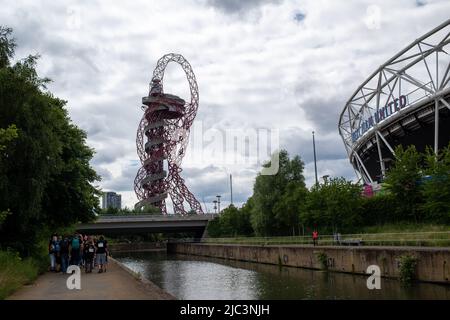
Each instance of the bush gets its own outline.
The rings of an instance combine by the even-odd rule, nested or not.
[[[328,257],[326,253],[322,252],[321,252],[317,254],[317,258],[321,265],[321,268],[325,270],[329,269],[328,268]]]
[[[364,225],[380,225],[393,222],[399,222],[395,214],[396,210],[395,209],[397,205],[394,196],[388,194],[386,195],[380,195],[369,198],[363,198],[361,201],[361,217]]]
[[[341,178],[332,178],[326,184],[315,185],[307,195],[305,203],[300,213],[300,220],[302,224],[311,227],[320,226],[321,232],[352,232],[363,223],[360,215],[361,209],[361,186]]]
[[[406,254],[400,257],[400,262],[399,260],[400,268],[400,280],[402,284],[408,286],[412,283],[415,278],[416,274],[417,258],[411,255]]]
[[[0,251],[0,300],[3,300],[23,285],[29,284],[36,279],[40,272],[42,267],[42,261],[37,260],[34,258],[30,258],[22,259],[17,252],[8,250],[6,251]]]

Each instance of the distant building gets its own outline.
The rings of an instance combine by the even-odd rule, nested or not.
[[[121,195],[114,192],[104,192],[102,198],[102,209],[113,208],[121,209]]]

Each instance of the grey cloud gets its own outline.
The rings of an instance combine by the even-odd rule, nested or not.
[[[280,141],[281,147],[286,149],[291,155],[300,155],[303,161],[306,163],[313,161],[312,133],[303,131],[299,128],[290,128],[283,130],[280,134]],[[315,132],[316,148],[316,154],[318,159],[327,160],[336,160],[344,158],[346,155],[344,145],[338,135],[328,135],[320,130]]]
[[[96,148],[96,152],[92,160],[92,164],[94,165],[109,164],[122,157],[126,154],[126,149],[122,143],[118,142],[112,142],[108,143],[103,141],[103,145]]]
[[[356,181],[356,177],[352,167],[348,164],[348,160],[346,157],[345,159],[333,160],[334,161],[324,160],[319,160],[317,163],[318,178],[321,182],[324,175],[329,175],[330,178],[343,177],[349,180]],[[314,167],[314,163],[311,162],[305,166],[305,177],[306,185],[309,187],[313,186],[315,179]]]
[[[122,168],[121,176],[112,178],[103,182],[102,185],[104,189],[116,191],[120,192],[132,190],[134,185],[134,179],[139,168],[139,165],[135,162],[130,162]]]
[[[303,21],[306,17],[306,14],[305,14],[301,12],[297,12],[296,14],[295,12],[294,19],[299,22]]]
[[[105,168],[96,166],[95,169],[98,175],[100,175],[101,179],[101,181],[107,181],[111,179],[112,177],[111,172]]]
[[[344,5],[331,0],[324,5],[315,1],[305,0],[300,3],[278,0],[244,1],[194,0],[159,1],[151,4],[146,0],[123,5],[119,3],[106,5],[100,2],[38,2],[12,3],[1,10],[0,17],[1,23],[13,28],[18,45],[17,58],[38,52],[43,56],[38,64],[39,74],[54,79],[48,88],[57,96],[68,101],[69,113],[75,124],[88,132],[88,144],[97,150],[92,163],[102,176],[101,187],[132,194],[133,181],[138,167],[135,143],[136,130],[142,115],[140,108],[141,97],[147,93],[152,71],[158,59],[167,52],[182,53],[192,65],[199,85],[200,103],[196,122],[203,121],[203,129],[280,128],[280,143],[291,155],[300,154],[306,164],[305,173],[308,184],[313,180],[311,130],[315,130],[320,174],[354,177],[352,168],[346,159],[345,150],[337,130],[338,117],[346,101],[361,82],[377,67],[403,46],[445,19],[450,7],[449,1],[412,1],[380,5],[383,11],[383,22],[381,30],[367,30],[362,19],[368,4],[352,2]],[[188,186],[200,200],[212,201],[217,193],[223,194],[225,203],[229,196],[227,171],[210,163],[201,163],[207,169],[185,167],[182,174]],[[251,167],[235,173],[234,186],[235,202],[244,201],[251,193],[254,179],[260,168]],[[171,87],[187,86],[178,69],[167,74]],[[79,14],[79,26],[67,26]]]
[[[251,10],[268,3],[272,3],[279,4],[283,0],[243,0],[245,1],[239,0],[207,0],[207,4],[216,8],[226,13],[230,14],[243,12]]]
[[[416,0],[416,5],[419,7],[427,5],[427,1],[423,0]]]

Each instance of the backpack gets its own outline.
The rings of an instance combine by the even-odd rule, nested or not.
[[[69,251],[69,244],[67,240],[66,239],[62,241],[61,244],[61,253],[68,253]]]
[[[75,249],[76,250],[80,248],[80,242],[78,238],[73,238],[71,243],[72,249]]]

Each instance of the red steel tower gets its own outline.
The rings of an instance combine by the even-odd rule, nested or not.
[[[175,214],[187,214],[185,205],[190,207],[189,211],[194,211],[198,214],[203,214],[201,206],[195,197],[186,186],[184,180],[180,175],[182,170],[180,166],[188,143],[189,131],[197,112],[199,101],[198,86],[192,69],[189,63],[182,55],[171,53],[159,58],[150,85],[150,91],[147,97],[142,98],[142,107],[144,114],[138,127],[136,143],[138,155],[142,164],[136,176],[134,183],[134,188],[139,201],[136,205],[138,209],[148,204],[160,208],[162,214],[167,214],[166,199],[169,194],[172,201]],[[191,100],[187,102],[177,96],[164,93],[163,88],[163,79],[165,69],[170,62],[178,63],[184,70],[190,88]]]

